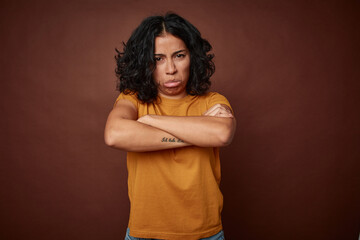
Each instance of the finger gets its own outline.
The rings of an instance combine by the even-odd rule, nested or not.
[[[228,109],[223,107],[222,105],[221,107],[220,107],[216,109],[218,113],[219,112],[223,113],[226,114],[224,113],[228,113],[232,114],[232,112],[228,110]]]
[[[220,107],[215,109],[211,112],[212,113],[206,115],[206,116],[223,117],[234,118],[234,117],[231,112],[226,109],[227,108]]]
[[[234,116],[230,113],[225,111],[221,111],[219,112],[214,116],[219,117],[225,117],[234,118]]]
[[[222,106],[217,113],[222,115],[229,116],[233,116],[232,111],[231,111],[227,108]]]
[[[222,110],[219,108],[214,108],[212,111],[207,113],[206,116],[216,116],[218,114],[220,114],[218,113]]]
[[[219,104],[217,104],[215,105],[210,108],[204,113],[202,114],[204,115],[208,115],[213,113],[213,111],[214,111],[218,108],[223,107]]]
[[[203,113],[203,115],[207,115],[211,114],[211,113],[215,108],[215,106],[212,107],[208,109],[208,110]]]

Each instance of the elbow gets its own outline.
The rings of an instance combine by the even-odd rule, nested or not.
[[[104,135],[104,140],[106,145],[112,148],[115,148],[121,150],[127,151],[131,151],[131,149],[125,140],[127,137],[125,133],[116,129],[109,128],[105,130]]]
[[[123,133],[118,130],[112,127],[108,127],[105,129],[104,136],[104,140],[106,145],[110,147],[121,149],[125,148],[124,147],[123,145],[124,141],[122,140],[123,138]]]
[[[104,133],[104,140],[106,145],[110,147],[114,147],[115,146],[115,142],[114,131],[107,129],[106,129]]]
[[[235,119],[229,119],[228,123],[224,125],[224,127],[219,134],[219,147],[224,147],[230,145],[233,139],[235,131],[236,124]]]
[[[232,137],[233,138],[231,134],[229,133],[225,134],[227,133],[223,133],[219,138],[219,147],[224,147],[230,145],[232,141]]]

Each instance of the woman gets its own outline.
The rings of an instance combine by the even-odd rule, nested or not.
[[[223,204],[223,197],[219,188],[220,178],[220,170],[219,147],[230,144],[234,134],[236,123],[229,103],[224,96],[214,92],[208,92],[210,85],[210,78],[214,71],[213,55],[209,53],[211,46],[191,23],[176,14],[167,14],[163,16],[154,16],[146,18],[135,30],[126,44],[122,52],[118,51],[116,58],[117,62],[118,89],[120,93],[110,114],[105,129],[105,141],[109,146],[127,151],[128,185],[130,204],[130,216],[126,239],[168,239],[173,240],[224,239],[221,220],[221,212]]]

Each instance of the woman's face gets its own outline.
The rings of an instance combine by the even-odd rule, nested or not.
[[[162,35],[155,38],[155,49],[154,54],[156,65],[155,69],[153,73],[153,78],[155,82],[158,86],[158,91],[160,95],[168,98],[179,99],[184,97],[187,95],[186,90],[186,86],[189,78],[190,68],[190,53],[185,44],[180,38],[176,37],[169,33],[166,33]]]

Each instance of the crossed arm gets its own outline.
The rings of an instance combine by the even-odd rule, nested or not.
[[[105,129],[105,140],[106,144],[112,147],[128,151],[138,152],[159,150],[189,146],[193,145],[203,147],[219,147],[229,145],[234,135],[236,122],[228,106],[220,104],[215,105],[205,112],[202,116],[186,117],[171,116],[145,115],[137,120],[137,111],[134,105],[130,101],[124,100],[120,100],[109,115]]]

